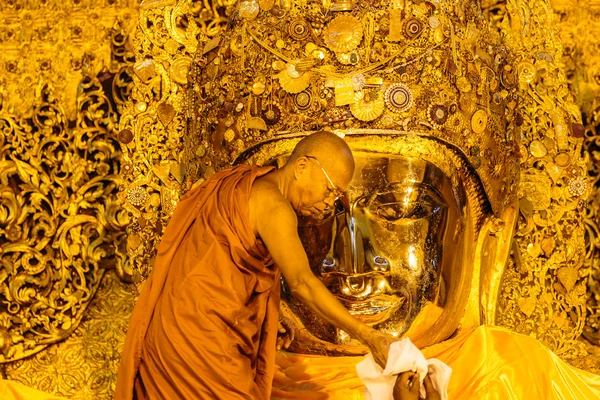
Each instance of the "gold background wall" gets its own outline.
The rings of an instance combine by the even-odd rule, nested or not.
[[[211,40],[226,21],[233,2],[154,0],[140,2],[129,0],[7,0],[0,4],[0,275],[0,355],[3,377],[49,392],[80,399],[110,399],[122,345],[139,283],[149,270],[157,243],[180,194],[190,187],[199,171],[191,153],[182,147],[186,132],[187,70],[198,48]],[[531,190],[531,184],[552,184],[554,176],[534,173],[536,163],[524,157],[520,164],[531,172],[520,186],[522,217],[498,307],[504,311],[497,324],[537,337],[569,362],[596,372],[600,370],[595,344],[600,344],[600,244],[598,237],[600,139],[597,134],[600,115],[600,2],[554,1],[482,2],[482,7],[513,48],[522,55],[521,68],[533,52],[548,51],[558,71],[549,91],[526,81],[521,94],[528,115],[546,115],[548,126],[561,125],[547,111],[558,104],[582,124],[575,129],[582,138],[571,156],[578,160],[563,190],[581,193],[574,203],[565,198],[542,210],[561,221],[552,227],[539,223],[536,201],[544,201]],[[533,39],[520,47],[513,20],[502,19],[508,12],[532,21]],[[562,235],[570,244],[571,250],[558,247],[555,238]],[[541,132],[528,140],[545,140]]]

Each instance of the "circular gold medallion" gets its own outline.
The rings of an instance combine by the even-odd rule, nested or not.
[[[483,110],[478,110],[472,115],[471,120],[471,128],[474,132],[478,134],[483,132],[486,129],[487,125],[488,117],[485,111]]]
[[[448,110],[446,106],[442,104],[431,104],[428,108],[427,112],[427,116],[428,120],[435,128],[440,129],[445,124],[448,119],[449,114]]]
[[[361,121],[372,121],[379,117],[383,113],[385,106],[382,94],[380,93],[374,93],[368,96],[365,96],[362,91],[356,94],[357,101],[349,106],[354,117]]]
[[[288,28],[288,32],[290,36],[294,39],[299,41],[307,38],[310,32],[310,28],[306,21],[302,19],[295,19],[289,22]]]
[[[332,20],[325,28],[323,31],[324,39],[325,43],[330,50],[343,53],[352,51],[358,46],[362,39],[363,35],[363,30],[362,25],[358,19],[350,15],[340,15]]]
[[[406,85],[399,83],[394,83],[386,90],[384,98],[385,103],[390,111],[397,113],[404,112],[411,108],[413,101],[413,96],[411,91]]]
[[[302,91],[294,96],[293,99],[294,105],[300,110],[307,110],[305,109],[311,108],[310,107],[312,103],[312,98],[311,94],[307,91]]]
[[[570,157],[568,153],[564,152],[560,152],[555,156],[554,160],[556,164],[560,167],[565,167],[569,165],[570,161]]]
[[[407,20],[404,25],[404,33],[406,37],[410,39],[414,39],[420,36],[423,30],[423,25],[421,21],[415,18],[410,18],[412,19]]]
[[[264,93],[266,89],[266,86],[264,82],[260,81],[257,81],[253,84],[252,89],[252,93],[255,95],[260,95]]]

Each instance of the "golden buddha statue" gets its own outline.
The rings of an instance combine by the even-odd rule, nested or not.
[[[406,335],[421,348],[448,339],[458,328],[476,326],[493,318],[498,285],[508,254],[517,208],[516,187],[519,172],[517,158],[516,80],[510,57],[473,3],[458,11],[443,4],[405,1],[374,3],[303,1],[286,3],[242,1],[230,21],[230,29],[201,48],[189,75],[194,96],[190,133],[197,136],[191,150],[200,155],[205,175],[229,163],[281,164],[299,138],[317,129],[331,129],[344,137],[355,153],[357,167],[353,181],[335,211],[321,220],[301,220],[300,234],[314,272],[353,314],[372,326],[399,337]],[[364,354],[366,350],[341,332],[321,321],[287,292],[284,284],[282,312],[294,322],[298,334],[291,350],[300,353],[338,355]]]

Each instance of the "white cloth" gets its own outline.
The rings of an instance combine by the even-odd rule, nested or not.
[[[429,372],[435,390],[440,394],[441,400],[448,400],[447,389],[452,369],[438,359],[426,359],[417,347],[413,345],[410,339],[406,338],[391,344],[385,371],[376,363],[371,353],[367,354],[362,361],[357,364],[356,368],[358,375],[365,385],[365,400],[393,400],[393,389],[398,375],[407,371],[418,372],[420,384],[420,396],[425,398],[425,390],[423,382]]]

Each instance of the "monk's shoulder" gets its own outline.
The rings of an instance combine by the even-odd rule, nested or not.
[[[276,185],[268,181],[261,180],[257,180],[253,183],[251,191],[249,208],[251,224],[256,233],[258,232],[258,224],[263,225],[273,223],[289,222],[294,223],[296,220],[296,216],[291,206],[287,200],[280,192]]]
[[[288,201],[281,193],[276,185],[268,181],[258,180],[253,183],[250,198],[251,203],[254,203],[255,208],[258,210],[271,210],[280,209],[292,211],[292,209]]]

